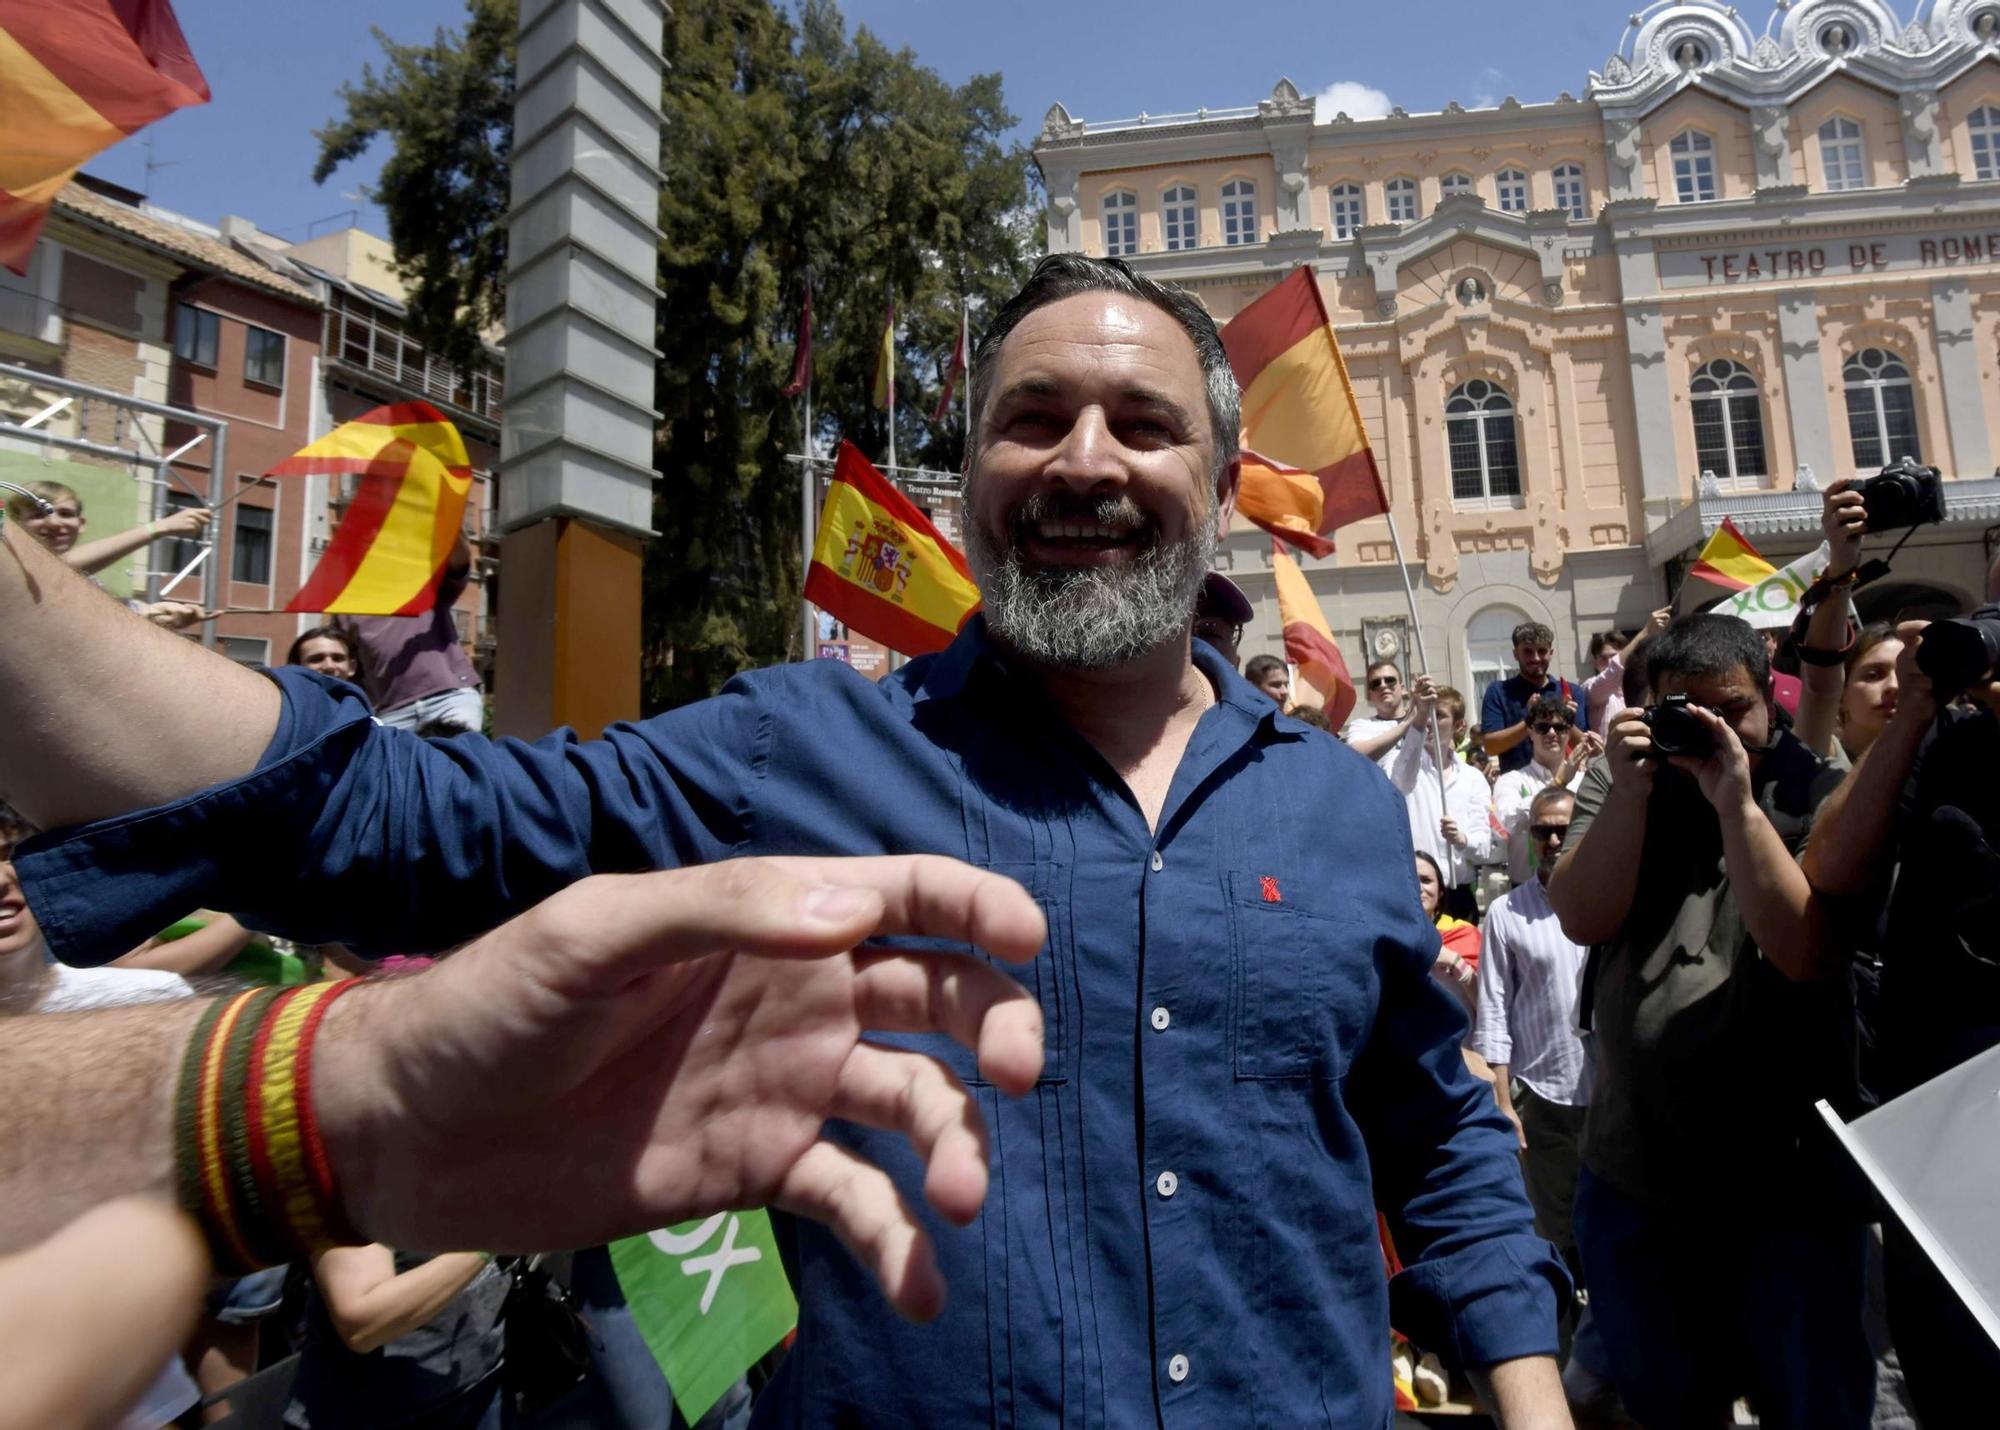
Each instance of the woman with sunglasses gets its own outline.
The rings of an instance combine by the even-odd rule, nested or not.
[[[1525,833],[1531,801],[1540,790],[1552,784],[1574,791],[1589,763],[1604,750],[1603,740],[1592,731],[1576,736],[1570,709],[1557,697],[1536,695],[1530,702],[1527,718],[1533,757],[1526,766],[1500,774],[1493,785],[1494,805],[1507,837],[1507,858],[1510,883],[1517,888],[1532,878],[1532,848]]]

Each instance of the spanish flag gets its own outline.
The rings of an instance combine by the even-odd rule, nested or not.
[[[24,275],[48,209],[60,189],[88,159],[141,128],[185,106],[207,102],[211,93],[166,0],[0,0],[0,263]]]
[[[894,398],[895,363],[894,337],[895,329],[894,305],[892,299],[888,306],[878,352],[872,390],[872,400],[875,407],[893,410]]]
[[[1273,568],[1286,656],[1297,669],[1296,679],[1316,694],[1331,726],[1338,731],[1356,705],[1357,695],[1350,673],[1303,571],[1275,539],[1273,543]]]
[[[1324,537],[1343,525],[1387,512],[1388,504],[1343,360],[1313,270],[1302,266],[1243,310],[1222,329],[1221,336],[1242,392],[1243,445],[1246,452],[1239,506],[1248,518],[1280,538],[1320,555],[1332,549],[1330,543],[1308,543],[1302,536]]]
[[[833,477],[824,504],[803,595],[856,631],[909,657],[944,650],[980,604],[980,596],[962,556],[915,506],[877,471],[850,442],[840,443]]]
[[[1776,573],[1776,569],[1756,549],[1728,518],[1724,518],[1719,528],[1706,544],[1687,574],[1733,591],[1748,589]]]
[[[346,424],[272,468],[268,475],[359,474],[360,490],[306,585],[285,609],[289,611],[381,615],[420,615],[432,609],[438,584],[458,537],[472,480],[468,454],[456,427],[429,403],[415,401],[377,408]]]

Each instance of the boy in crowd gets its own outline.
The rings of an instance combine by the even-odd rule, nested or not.
[[[1477,919],[1476,866],[1491,859],[1494,837],[1491,791],[1487,778],[1456,753],[1455,740],[1465,714],[1463,697],[1454,688],[1436,685],[1429,677],[1419,677],[1412,706],[1413,718],[1389,763],[1390,780],[1405,797],[1414,849],[1435,859],[1446,881],[1438,905],[1440,912],[1469,921]],[[1443,772],[1443,799],[1440,803],[1440,768]]]

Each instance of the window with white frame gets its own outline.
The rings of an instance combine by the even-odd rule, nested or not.
[[[1555,204],[1573,220],[1586,220],[1590,217],[1583,169],[1579,164],[1565,163],[1555,167],[1552,172]]]
[[[1678,202],[1685,203],[1714,201],[1718,194],[1713,140],[1705,133],[1697,130],[1687,130],[1676,136],[1669,145]]]
[[[1196,193],[1192,186],[1178,185],[1166,190],[1162,197],[1162,220],[1164,245],[1168,252],[1196,248],[1198,240],[1198,213]]]
[[[1384,188],[1388,221],[1395,223],[1413,223],[1418,217],[1418,193],[1416,183],[1408,178],[1396,178],[1388,181]]]
[[[1103,214],[1105,253],[1111,257],[1122,257],[1134,254],[1138,251],[1138,216],[1136,195],[1128,191],[1117,191],[1106,195],[1103,201]]]
[[[1462,172],[1455,172],[1444,175],[1440,182],[1441,196],[1448,197],[1457,194],[1474,192],[1474,180],[1470,175]]]
[[[1985,180],[2000,178],[2000,109],[1987,104],[1974,109],[1968,117],[1968,131],[1975,178]]]
[[[1223,236],[1226,245],[1250,244],[1258,241],[1258,224],[1256,186],[1251,180],[1237,179],[1226,183],[1221,187]]]
[[[1462,504],[1476,504],[1497,500],[1510,504],[1521,495],[1514,402],[1502,388],[1484,379],[1473,379],[1454,388],[1446,400],[1446,430],[1454,502]]]
[[[1498,172],[1495,177],[1497,198],[1500,211],[1510,213],[1523,213],[1528,210],[1529,194],[1527,177],[1524,172],[1514,169],[1505,169]]]
[[[1756,378],[1747,367],[1729,358],[1716,358],[1697,368],[1689,386],[1700,470],[1730,484],[1761,485],[1768,471],[1760,395]]]
[[[284,386],[285,375],[286,337],[282,334],[253,325],[247,325],[245,343],[245,380],[278,389]]]
[[[1907,456],[1921,463],[1922,457],[1917,431],[1913,384],[1908,366],[1898,355],[1884,348],[1870,347],[1848,356],[1843,367],[1843,380],[1855,466],[1864,473]]]
[[[1821,125],[1817,132],[1826,187],[1830,191],[1843,191],[1867,187],[1862,129],[1857,122],[1844,116],[1834,116]]]
[[[1365,203],[1362,189],[1356,184],[1345,182],[1333,186],[1330,192],[1330,208],[1333,236],[1338,239],[1350,238],[1365,223]]]
[[[1471,677],[1471,688],[1466,692],[1468,710],[1477,711],[1482,707],[1484,691],[1488,686],[1507,677],[1514,667],[1512,632],[1530,618],[1515,606],[1487,606],[1475,614],[1467,623],[1465,634],[1466,665]]]

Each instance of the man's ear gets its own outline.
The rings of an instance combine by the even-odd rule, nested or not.
[[[1233,521],[1233,514],[1240,490],[1241,472],[1241,454],[1228,463],[1217,478],[1217,503],[1218,539],[1226,538]]]

